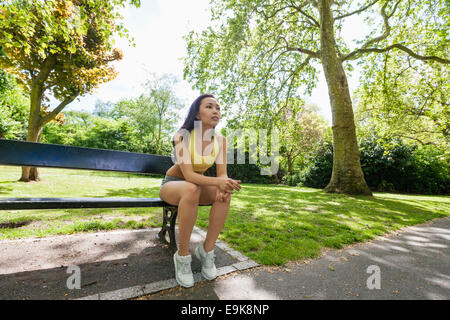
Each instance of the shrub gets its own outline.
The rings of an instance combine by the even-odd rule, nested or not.
[[[440,151],[430,146],[405,145],[399,138],[381,142],[376,135],[360,139],[361,165],[368,186],[375,191],[399,192],[433,194],[450,194],[450,187],[449,164]],[[331,142],[326,142],[320,148],[318,153],[313,157],[312,165],[302,172],[299,176],[300,183],[305,186],[317,188],[324,188],[331,179],[333,154]],[[287,183],[295,181],[295,178],[286,178]]]
[[[275,183],[275,179],[271,176],[265,175],[261,175],[261,169],[259,165],[253,164],[248,163],[248,151],[245,154],[246,159],[245,164],[239,164],[231,163],[227,165],[227,176],[233,179],[240,180],[244,183],[251,183],[268,184]],[[215,164],[205,172],[205,175],[212,176],[216,176],[216,164]],[[235,152],[236,155],[236,149]]]

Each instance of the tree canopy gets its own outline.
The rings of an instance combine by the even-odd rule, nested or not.
[[[199,33],[191,32],[186,36],[187,48],[184,75],[197,88],[205,92],[215,92],[222,100],[239,107],[238,115],[273,119],[294,100],[310,93],[317,82],[319,67],[322,67],[327,82],[332,113],[333,142],[334,146],[333,176],[325,191],[366,194],[370,194],[362,174],[356,136],[352,102],[347,81],[347,73],[352,70],[352,61],[357,60],[364,64],[365,60],[375,54],[400,53],[425,63],[437,63],[448,64],[448,46],[443,41],[447,36],[448,25],[446,4],[444,0],[413,1],[409,0],[370,0],[362,1],[306,0],[292,1],[264,0],[212,0],[211,5],[212,25]],[[364,39],[356,39],[356,46],[343,37],[342,29],[350,18],[359,15],[371,29]],[[436,25],[425,27],[432,16]],[[410,30],[416,30],[417,37],[410,37]],[[280,107],[278,101],[285,102]],[[431,33],[437,36],[427,37]]]
[[[139,0],[50,0],[46,1],[34,0],[7,0],[0,3],[0,46],[6,54],[0,57],[0,68],[15,75],[30,95],[30,112],[27,141],[39,142],[44,125],[55,118],[66,106],[79,96],[91,92],[101,84],[113,79],[118,74],[110,63],[121,59],[123,54],[120,50],[114,47],[114,36],[118,35],[128,37],[127,31],[121,22],[120,8],[129,3],[138,6]],[[48,101],[51,94],[59,101],[58,105],[51,108]],[[24,167],[22,181],[30,180],[30,170]],[[38,179],[37,170],[33,169],[36,177],[31,177],[32,180]]]

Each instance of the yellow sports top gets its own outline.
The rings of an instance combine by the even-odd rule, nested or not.
[[[214,135],[213,137],[214,143],[213,149],[210,155],[203,156],[196,151],[195,144],[195,133],[194,128],[190,134],[190,146],[191,162],[194,172],[201,173],[205,172],[209,168],[213,165],[217,156],[219,152],[219,147],[217,139]],[[207,154],[210,149],[209,145],[205,150]]]

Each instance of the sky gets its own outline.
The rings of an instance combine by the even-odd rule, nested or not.
[[[158,74],[168,73],[176,76],[180,80],[175,91],[185,106],[181,111],[180,126],[183,121],[192,102],[201,93],[193,89],[190,84],[183,80],[183,67],[182,58],[186,55],[185,42],[182,37],[192,30],[200,31],[206,28],[210,23],[209,0],[142,0],[140,8],[127,7],[122,10],[125,26],[129,31],[130,36],[134,37],[135,47],[131,46],[126,39],[117,38],[116,46],[124,52],[124,59],[113,64],[119,73],[115,79],[102,85],[92,94],[81,97],[70,104],[65,110],[82,110],[93,111],[96,101],[100,100],[104,102],[116,102],[122,99],[134,98],[145,92],[143,85],[150,72]],[[306,103],[312,103],[317,105],[322,116],[331,124],[331,113],[328,92],[323,74],[321,72],[317,86],[310,97],[304,97]],[[356,18],[348,22],[343,31],[344,37],[350,39],[363,37],[366,31],[363,23]],[[356,89],[358,77],[358,68],[348,79],[350,90]],[[222,121],[217,128],[220,129],[226,123]]]

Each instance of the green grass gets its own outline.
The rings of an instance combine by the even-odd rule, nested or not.
[[[152,178],[143,175],[77,170],[65,170],[44,168],[40,169],[41,181],[37,182],[25,183],[16,181],[20,178],[20,168],[0,166],[0,197],[154,197],[158,198],[160,179]],[[116,208],[112,209],[71,209],[49,210],[18,210],[0,211],[0,239],[13,239],[29,237],[42,237],[52,235],[104,230],[127,229],[138,229],[161,226],[162,220],[162,208]],[[10,228],[6,227],[12,223],[24,226]]]
[[[324,248],[341,248],[346,245],[365,241],[398,229],[449,215],[450,211],[450,196],[430,196],[378,193],[374,193],[373,197],[328,194],[318,189],[268,185],[243,184],[242,190],[234,194],[228,218],[219,238],[261,264],[270,265],[282,265],[289,261],[318,257]],[[154,178],[140,175],[72,170],[50,169],[40,169],[42,181],[35,183],[23,183],[17,181],[20,176],[20,167],[0,167],[0,197],[158,197],[161,178]],[[0,239],[11,239],[108,230],[138,228],[160,227],[162,222],[162,208],[121,208],[117,209],[85,209],[0,211]],[[198,227],[206,230],[208,225],[208,216],[210,207],[199,207]]]

